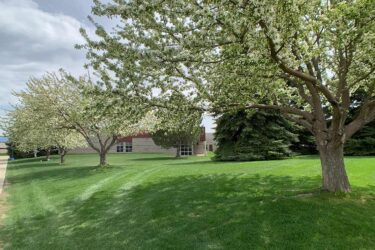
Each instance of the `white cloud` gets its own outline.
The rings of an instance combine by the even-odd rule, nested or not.
[[[30,0],[28,1],[25,0],[18,2],[16,6],[12,1],[0,1],[0,30],[2,35],[0,36],[1,54],[6,55],[14,54],[18,57],[7,58],[13,60],[31,60],[46,59],[47,52],[57,52],[61,51],[70,52],[71,57],[80,54],[74,48],[74,44],[84,42],[78,31],[82,24],[75,19],[69,16],[61,14],[54,14],[41,11],[35,3]],[[31,58],[29,56],[37,56]]]
[[[48,71],[54,71],[60,68],[66,69],[74,74],[80,74],[84,72],[83,65],[85,61],[84,51],[79,51],[74,48],[74,44],[82,44],[84,41],[79,32],[79,28],[85,25],[76,19],[70,16],[62,14],[56,14],[43,11],[39,8],[38,4],[31,0],[0,0],[0,90],[0,115],[4,115],[4,109],[10,109],[10,104],[14,104],[16,100],[11,95],[12,90],[21,90],[30,76],[39,76]]]

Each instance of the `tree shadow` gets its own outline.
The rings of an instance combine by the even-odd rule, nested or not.
[[[42,169],[38,171],[29,172],[24,174],[18,174],[15,176],[7,176],[8,181],[13,184],[18,183],[26,183],[31,181],[42,180],[46,180],[46,179],[55,181],[65,179],[74,179],[83,178],[87,176],[92,175],[94,170],[98,168],[95,166],[85,166],[77,168],[66,168],[60,167],[56,168]]]
[[[77,179],[87,177],[97,173],[112,171],[117,171],[124,168],[119,165],[114,165],[108,168],[104,169],[96,165],[89,165],[77,167],[76,166],[62,165],[56,162],[46,162],[42,163],[37,161],[35,161],[31,163],[25,162],[16,162],[11,165],[12,170],[20,170],[32,168],[36,169],[32,171],[20,172],[15,175],[7,175],[7,179],[11,184],[20,183],[26,183],[32,181],[48,180],[52,181],[72,179]]]
[[[154,249],[325,249],[329,248],[336,249],[375,249],[375,244],[373,240],[375,219],[374,215],[375,201],[372,195],[375,187],[356,188],[352,195],[336,195],[319,192],[320,178],[294,178],[287,176],[249,176],[220,174],[222,175],[200,175],[163,178],[151,183],[140,185],[127,189],[102,190],[83,202],[70,202],[57,211],[48,211],[32,218],[21,218],[0,233],[8,237],[0,237],[5,242],[9,242],[8,248],[23,249]]]
[[[8,168],[10,168],[13,170],[19,170],[35,168],[39,168],[54,167],[64,167],[64,165],[60,165],[59,163],[55,162],[47,162],[36,161],[32,162],[12,162],[8,163]]]
[[[8,161],[9,164],[13,166],[16,166],[21,165],[26,166],[37,162],[41,162],[41,161],[46,158],[44,157],[40,157],[36,158],[28,158],[12,160]]]

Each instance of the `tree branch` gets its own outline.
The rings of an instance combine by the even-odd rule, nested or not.
[[[310,131],[312,133],[313,133],[313,129],[312,124],[304,119],[298,118],[288,114],[284,113],[283,116],[287,119],[296,123],[304,127]]]
[[[307,121],[311,122],[313,121],[313,117],[311,113],[297,109],[292,107],[288,107],[275,105],[254,104],[248,104],[250,105],[246,105],[245,108],[250,109],[258,108],[261,109],[268,109],[279,110],[284,113],[295,115],[305,118]]]
[[[364,80],[370,76],[371,74],[375,72],[375,67],[372,67],[370,71],[366,74],[361,77],[360,77],[353,81],[354,82],[350,84],[353,85],[354,85],[358,83],[363,80]]]
[[[269,49],[270,49],[271,57],[278,65],[280,69],[284,72],[294,76],[302,80],[307,83],[312,83],[314,87],[316,87],[327,99],[334,107],[338,107],[338,103],[336,99],[328,89],[326,86],[325,86],[313,76],[304,73],[298,70],[294,70],[294,69],[288,67],[279,57],[277,53],[276,45],[272,39],[268,34],[268,28],[266,24],[263,20],[260,20],[259,23],[267,40]]]
[[[364,126],[369,123],[375,120],[375,100],[371,100],[373,101],[368,101],[364,103],[359,112],[357,116],[352,122],[345,126],[345,129],[344,129],[346,137],[344,138],[347,140],[350,138],[359,130]]]

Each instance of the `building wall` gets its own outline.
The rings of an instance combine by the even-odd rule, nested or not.
[[[176,153],[176,149],[174,148],[167,149],[163,148],[160,146],[156,145],[152,139],[153,138],[133,138],[132,142],[133,148],[133,152],[140,153],[146,152],[147,153],[165,153],[174,154]]]
[[[212,149],[212,151],[216,151],[216,150],[218,146],[215,140],[214,139],[214,134],[212,133],[206,133],[206,139],[207,151],[211,151],[209,150]]]
[[[0,154],[8,153],[7,152],[7,148],[5,143],[0,143]]]
[[[165,153],[173,155],[176,154],[176,148],[165,149],[160,146],[156,145],[153,140],[149,137],[135,137],[130,140],[128,138],[126,141],[132,141],[132,152],[139,153]],[[193,145],[193,155],[206,155],[206,144],[205,140]],[[90,147],[82,147],[77,148],[68,152],[72,154],[91,153],[98,153]],[[125,142],[124,142],[124,152],[117,152],[117,144],[111,147],[109,153],[125,153]],[[98,141],[94,143],[98,146]]]
[[[193,146],[193,153],[194,155],[203,156],[207,154],[206,147],[206,141],[201,141],[199,142]]]
[[[67,153],[70,154],[84,154],[97,153],[96,151],[91,148],[92,147],[86,146],[88,147],[81,147],[69,150],[68,151]]]

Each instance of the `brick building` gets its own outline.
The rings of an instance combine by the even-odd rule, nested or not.
[[[159,146],[155,144],[150,134],[146,133],[142,133],[134,136],[130,136],[122,138],[110,149],[109,153],[129,153],[133,152],[138,153],[161,153],[176,154],[176,148],[172,148],[166,149]],[[198,143],[188,144],[182,144],[180,148],[180,152],[181,156],[196,155],[206,155],[206,135],[204,127],[203,127]],[[90,147],[85,147],[81,148],[77,148],[69,152],[71,153],[97,153]]]

